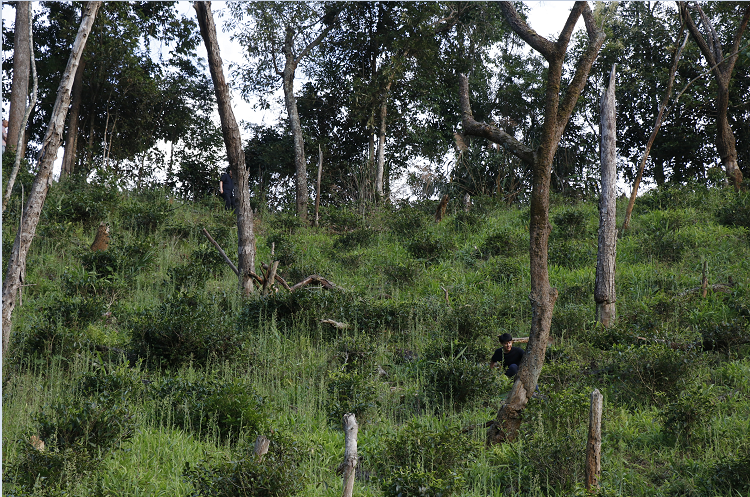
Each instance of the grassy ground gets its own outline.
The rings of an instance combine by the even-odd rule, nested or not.
[[[355,411],[359,424],[360,463],[355,496],[446,495],[462,496],[581,495],[590,392],[596,387],[605,395],[601,495],[748,495],[750,491],[750,196],[700,187],[657,190],[638,200],[630,230],[619,238],[617,253],[618,324],[607,330],[592,321],[598,215],[596,203],[553,199],[549,277],[560,292],[551,327],[554,338],[539,382],[543,397],[530,401],[518,441],[486,448],[482,425],[494,417],[511,383],[486,367],[498,334],[529,335],[528,209],[477,199],[471,212],[453,211],[442,223],[434,224],[432,202],[379,207],[366,214],[331,207],[323,211],[321,229],[302,226],[289,214],[262,212],[256,225],[258,263],[280,260],[281,275],[292,283],[319,273],[340,287],[332,292],[315,287],[242,299],[235,278],[200,231],[205,227],[236,260],[236,225],[217,200],[186,204],[157,191],[127,196],[98,187],[54,185],[29,258],[23,304],[15,311],[11,353],[3,370],[3,492],[8,495],[340,495],[342,479],[335,473],[344,451],[341,415]],[[109,222],[112,239],[108,251],[93,253],[88,249],[100,221]],[[3,224],[3,260],[11,251],[18,206],[10,205]],[[257,434],[272,438],[270,453],[260,463],[250,453]],[[710,284],[725,284],[703,297],[697,290],[705,262]],[[46,442],[42,453],[29,444],[33,435]],[[347,325],[342,330],[325,323],[324,318]]]

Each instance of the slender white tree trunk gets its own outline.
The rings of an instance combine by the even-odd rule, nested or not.
[[[66,116],[70,102],[71,91],[75,74],[87,39],[93,25],[96,14],[102,1],[91,1],[83,12],[81,24],[59,87],[51,118],[38,158],[39,169],[31,189],[19,230],[14,243],[6,275],[3,281],[3,310],[2,319],[3,337],[2,348],[3,354],[7,353],[13,314],[17,295],[25,276],[26,259],[47,194],[52,167],[60,145]]]

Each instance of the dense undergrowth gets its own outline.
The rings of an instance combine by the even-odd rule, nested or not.
[[[5,495],[277,495],[333,496],[342,493],[336,469],[343,457],[342,414],[353,411],[360,424],[356,496],[436,496],[581,495],[590,392],[597,387],[605,395],[601,495],[741,496],[750,494],[750,196],[717,188],[691,187],[656,189],[638,200],[630,230],[621,236],[617,250],[617,324],[606,330],[592,321],[598,218],[596,203],[553,199],[549,260],[551,281],[560,293],[553,315],[552,336],[540,382],[541,397],[530,400],[519,440],[486,448],[483,424],[494,417],[511,383],[486,367],[498,334],[529,335],[528,209],[476,198],[472,211],[454,210],[438,225],[433,220],[434,202],[387,204],[365,213],[331,207],[323,209],[320,229],[304,226],[288,214],[262,212],[256,221],[257,263],[279,260],[281,274],[290,284],[317,273],[338,286],[332,291],[313,286],[243,299],[238,295],[236,278],[201,232],[204,227],[236,260],[236,225],[217,199],[187,204],[156,191],[125,195],[92,185],[52,185],[28,262],[22,304],[15,310],[10,353],[3,370],[3,490]],[[3,225],[3,261],[9,260],[19,206],[11,201]],[[98,223],[108,222],[112,238],[106,252],[89,250]],[[270,451],[260,462],[251,452],[258,434],[270,438]],[[704,262],[710,286],[705,297],[699,289]]]

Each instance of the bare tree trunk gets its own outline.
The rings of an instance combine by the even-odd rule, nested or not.
[[[291,28],[287,28],[284,49],[286,57],[286,63],[282,75],[285,104],[289,119],[293,138],[294,148],[295,176],[296,210],[298,217],[303,221],[307,219],[308,190],[306,163],[304,147],[304,142],[294,89],[294,81],[295,73],[298,62],[294,57],[292,49],[292,40],[294,32]]]
[[[634,204],[642,177],[646,162],[665,115],[665,109],[670,97],[673,86],[680,57],[683,50],[689,38],[689,32],[685,37],[681,45],[675,55],[670,70],[670,74],[667,89],[663,99],[660,105],[658,115],[639,166],[637,176],[634,182],[629,202],[626,211],[622,227],[623,232],[628,228]]]
[[[319,211],[321,188],[323,157],[322,148],[319,144],[319,155],[316,188],[315,211],[314,226],[317,227],[319,226]]]
[[[20,131],[17,136],[16,143],[12,150],[19,150],[22,152],[15,154],[14,164],[9,177],[5,193],[2,202],[2,211],[4,212],[11,195],[18,172],[20,168],[20,163],[26,149],[26,142],[25,129],[30,115],[36,103],[37,99],[38,82],[33,47],[33,36],[31,24],[32,20],[30,14],[28,18],[29,23],[28,30],[28,39],[29,59],[32,70],[33,82],[31,97],[27,107],[23,113],[19,127]]]
[[[345,435],[345,448],[344,459],[337,471],[343,474],[343,490],[342,497],[352,497],[356,471],[356,467],[358,462],[357,447],[358,426],[354,414],[350,413],[344,415],[343,420],[343,427]]]
[[[508,398],[501,407],[494,422],[487,432],[487,443],[515,440],[521,421],[521,414],[537,384],[545,356],[554,305],[559,292],[550,286],[547,261],[547,251],[550,228],[549,217],[549,190],[553,159],[560,139],[588,77],[589,72],[605,38],[604,34],[596,25],[588,3],[579,1],[575,4],[557,41],[553,42],[540,36],[522,20],[511,2],[501,2],[500,6],[509,25],[528,44],[543,55],[549,65],[547,76],[542,141],[537,149],[533,150],[502,130],[493,125],[475,121],[471,112],[467,77],[462,75],[460,81],[460,106],[465,134],[484,137],[503,146],[522,160],[531,165],[533,174],[530,213],[530,258],[532,319],[527,352]],[[582,14],[584,19],[589,40],[588,45],[576,63],[575,73],[561,101],[560,86],[564,59],[575,24]]]
[[[602,437],[601,430],[601,423],[603,403],[603,397],[597,388],[591,394],[589,427],[586,453],[585,482],[585,487],[588,491],[599,487],[599,483],[601,471],[601,441]]]
[[[68,177],[73,173],[75,160],[76,160],[78,135],[79,117],[83,85],[82,81],[85,65],[85,61],[81,61],[76,73],[72,90],[72,96],[70,114],[68,122],[68,129],[61,169],[61,179]]]
[[[17,294],[22,284],[25,274],[26,257],[28,253],[48,190],[50,176],[60,143],[70,99],[71,90],[75,73],[101,1],[88,2],[82,17],[81,24],[57,93],[57,97],[48,128],[38,158],[39,170],[33,183],[20,228],[15,239],[6,275],[3,281],[3,307],[2,324],[3,334],[2,351],[4,355],[7,353],[13,312]]]
[[[384,149],[386,136],[388,95],[392,84],[392,79],[387,84],[382,98],[380,110],[380,124],[378,138],[377,158],[376,179],[376,196],[379,201],[384,196]]]
[[[682,18],[685,22],[691,35],[698,45],[707,62],[711,66],[717,86],[716,106],[717,139],[716,146],[727,175],[738,190],[743,180],[743,176],[738,164],[735,138],[728,120],[729,86],[733,70],[738,57],[739,42],[750,20],[750,4],[745,7],[744,15],[736,32],[730,52],[730,56],[724,59],[721,41],[713,26],[698,4],[691,8],[699,14],[706,33],[705,39],[693,20],[686,2],[678,2]]]
[[[253,292],[253,280],[251,274],[254,270],[255,244],[253,214],[250,202],[249,182],[240,133],[231,105],[229,90],[225,80],[215,26],[209,2],[194,2],[202,38],[206,46],[210,70],[216,92],[222,131],[229,161],[236,183],[238,242],[238,276],[240,289],[245,296]]]
[[[600,129],[601,143],[600,153],[601,161],[601,194],[599,210],[600,217],[596,274],[594,297],[596,304],[596,320],[606,327],[610,327],[614,322],[616,314],[615,268],[617,235],[616,222],[616,183],[617,179],[616,158],[616,115],[615,84],[616,70],[614,64],[610,74],[609,86],[602,96]]]
[[[31,39],[32,3],[24,1],[16,3],[14,43],[14,61],[11,87],[7,142],[6,147],[11,150],[16,150],[17,144],[26,124],[22,122],[27,103],[27,98],[29,90]],[[20,150],[19,153],[22,158],[25,154],[25,150]]]

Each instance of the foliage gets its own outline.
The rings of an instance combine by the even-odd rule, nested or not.
[[[460,491],[464,484],[463,478],[458,474],[452,471],[445,473],[439,473],[435,471],[424,471],[403,467],[397,469],[383,481],[382,488],[384,495],[388,497],[448,497]]]
[[[683,390],[673,401],[667,404],[660,413],[665,431],[684,444],[692,444],[696,432],[700,431],[706,417],[706,413],[711,412],[717,403],[717,397],[715,389],[698,384],[694,384]]]
[[[377,396],[377,387],[372,376],[366,373],[355,371],[351,372],[339,371],[334,371],[328,374],[327,384],[328,398],[326,405],[326,410],[330,424],[336,426],[340,424],[344,414],[353,413],[360,424],[370,420],[378,407]]]
[[[487,400],[496,396],[500,390],[496,378],[488,373],[486,364],[478,364],[467,359],[462,356],[457,357],[443,357],[434,361],[428,361],[425,365],[424,377],[425,395],[436,405],[453,405],[457,410],[477,400]]]
[[[136,232],[141,232],[147,234],[152,233],[163,224],[172,209],[163,192],[164,191],[155,190],[148,195],[149,202],[147,203],[136,201],[131,198],[124,202],[120,209],[119,214],[120,225],[124,228]]]
[[[717,212],[718,218],[720,223],[727,226],[739,226],[750,230],[750,193],[746,192],[739,192],[722,205]]]
[[[77,178],[74,180],[66,181],[55,185],[51,188],[43,207],[42,219],[51,224],[58,224],[80,223],[87,228],[96,226],[110,217],[110,212],[119,207],[120,195],[116,190],[104,185],[88,183]]]
[[[39,485],[44,489],[52,490],[69,478],[95,470],[109,453],[134,434],[135,421],[127,405],[116,399],[105,396],[95,396],[64,403],[56,403],[46,407],[34,416],[35,428],[18,441],[20,456],[11,469],[13,483],[29,490],[35,489]],[[33,439],[45,442],[42,450],[33,445]]]
[[[262,497],[279,497],[298,494],[303,488],[302,474],[300,468],[303,452],[300,444],[288,435],[277,432],[270,436],[269,452],[261,459],[256,457],[252,451],[252,447],[247,447],[237,453],[232,459],[213,462],[207,461],[197,464],[194,468],[186,467],[183,475],[195,486],[194,496],[239,497],[251,496]]]
[[[161,420],[165,422],[170,421],[180,428],[205,438],[214,437],[222,441],[237,442],[241,435],[253,436],[263,433],[268,424],[266,408],[262,400],[249,385],[238,379],[223,381],[210,378],[193,382],[177,377],[166,377],[160,383],[150,385],[149,395],[171,411],[171,417]]]
[[[211,357],[228,358],[236,354],[240,345],[240,337],[236,334],[233,320],[227,313],[227,302],[224,298],[209,297],[196,293],[175,293],[162,303],[152,308],[146,309],[133,316],[129,325],[132,336],[131,345],[138,354],[152,362],[174,368],[191,360],[203,363]]]

